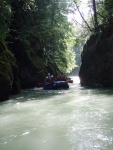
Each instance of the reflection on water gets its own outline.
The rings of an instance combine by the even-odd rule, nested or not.
[[[74,82],[69,84],[70,88],[67,90],[50,90],[46,91],[41,88],[35,88],[27,90],[23,90],[21,94],[11,97],[9,101],[7,101],[0,103],[0,150],[53,150],[112,150],[113,148],[113,93],[112,89],[88,89],[81,87],[78,83],[77,79],[73,78]]]

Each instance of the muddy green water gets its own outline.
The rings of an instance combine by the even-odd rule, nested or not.
[[[0,150],[113,150],[113,89],[89,89],[81,87],[78,83],[79,82],[69,83],[70,87],[69,90],[62,90],[46,91],[41,88],[35,88],[27,90],[23,90],[22,93],[12,97],[10,97],[10,100],[0,103]],[[77,82],[77,77],[73,79]]]

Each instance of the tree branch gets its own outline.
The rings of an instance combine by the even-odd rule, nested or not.
[[[83,20],[91,32],[92,32],[92,30],[89,25],[84,18],[81,12],[80,11],[79,7],[78,6],[74,0],[74,2],[80,15]]]

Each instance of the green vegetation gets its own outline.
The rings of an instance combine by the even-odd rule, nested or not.
[[[111,19],[113,14],[113,7],[112,0],[104,0],[94,1],[96,0],[91,1],[89,0],[89,6],[92,14],[86,21],[83,16],[78,7],[82,4],[78,1],[74,0],[65,1],[67,0],[58,1],[60,0],[48,0],[50,1],[44,0],[17,0],[13,1],[5,0],[1,0],[0,9],[0,41],[7,44],[4,45],[8,46],[9,51],[12,51],[16,57],[20,57],[18,55],[22,53],[31,59],[32,54],[37,53],[39,57],[43,60],[45,66],[52,68],[56,68],[56,72],[69,73],[75,66],[75,52],[73,51],[73,47],[75,44],[78,48],[79,42],[80,40],[80,44],[85,41],[90,29],[90,34],[98,32],[101,32],[101,29],[106,26]],[[77,26],[73,27],[72,23],[69,23],[67,16],[71,11],[79,11],[83,20],[83,24],[82,25],[83,29],[79,34],[77,30],[79,30]],[[72,7],[75,7],[75,9],[71,10]],[[87,31],[86,29],[87,26]]]
[[[102,32],[103,29],[107,26],[109,26],[111,21],[112,21],[113,15],[113,4],[112,0],[89,0],[88,6],[89,8],[89,16],[87,20],[87,24],[88,24],[90,28],[91,34],[96,34]]]
[[[63,0],[61,2],[58,0],[49,0],[51,1],[44,0],[38,1],[40,0],[18,0],[12,1],[6,0],[2,0],[0,5],[0,41],[6,41],[8,45],[8,49],[13,52],[16,57],[18,57],[19,53],[24,53],[28,55],[28,57],[33,53],[35,53],[32,51],[37,51],[39,57],[43,59],[45,66],[50,67],[56,68],[56,71],[64,73],[70,72],[75,66],[75,54],[73,50],[73,41],[76,42],[72,33],[72,32],[71,28],[72,24],[68,22],[67,16],[68,12],[68,8],[70,7],[71,2],[70,0],[67,4],[67,1]]]
[[[9,30],[8,25],[9,25],[11,20],[11,16],[12,12],[11,11],[11,7],[9,2],[5,0],[6,1],[2,0],[0,2],[0,41],[4,41],[6,38],[9,32]]]

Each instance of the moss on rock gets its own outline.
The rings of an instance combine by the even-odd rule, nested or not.
[[[12,91],[13,91],[14,77],[15,71],[13,70],[17,70],[18,67],[17,67],[15,58],[14,57],[8,49],[7,51],[6,45],[2,42],[0,42],[0,101],[3,100],[9,99],[9,96]],[[11,69],[14,68],[16,69]],[[18,87],[17,85],[16,88]]]

